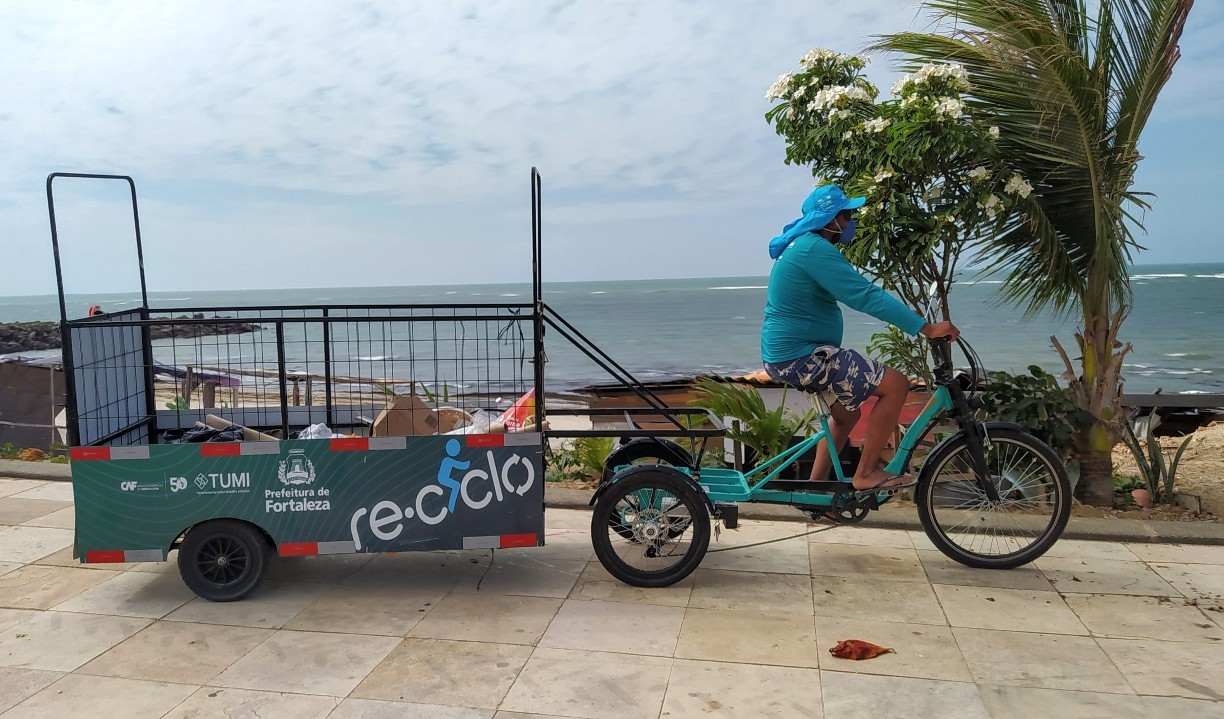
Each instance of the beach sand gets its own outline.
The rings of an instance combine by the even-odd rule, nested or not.
[[[1204,511],[1219,517],[1224,516],[1224,423],[1215,423],[1195,432],[1179,464],[1175,481],[1175,490],[1201,496]],[[1133,455],[1125,444],[1118,444],[1113,451],[1113,462],[1117,471],[1124,476],[1141,477]],[[1166,456],[1170,459],[1185,437],[1157,437]]]

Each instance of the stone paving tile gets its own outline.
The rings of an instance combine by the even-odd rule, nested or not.
[[[145,619],[46,611],[8,629],[0,638],[0,666],[29,668],[68,672],[74,670],[144,628],[150,621]]]
[[[589,535],[592,515],[590,511],[571,509],[555,509],[549,508],[546,513],[547,533],[566,531],[573,531],[585,533],[589,541]]]
[[[1052,592],[995,588],[949,586],[936,584],[934,589],[951,626],[1000,630],[1082,635],[1089,634],[1087,629],[1058,593]]]
[[[24,564],[17,562],[0,562],[0,576],[4,575],[21,568]]]
[[[469,641],[482,641],[505,644],[535,645],[546,630],[562,604],[562,600],[550,598],[455,593],[447,596],[431,609],[423,620],[408,633],[412,637]]]
[[[578,579],[570,594],[570,599],[585,600],[597,600],[629,603],[684,607],[688,604],[696,578],[693,574],[681,581],[668,587],[650,589],[629,586],[612,577],[597,560],[588,564]]]
[[[0,497],[7,497],[46,485],[48,482],[40,480],[18,479],[0,478]]]
[[[1100,559],[1085,560],[1073,558],[1041,557],[1034,562],[1059,591],[1065,593],[1086,593],[1181,597],[1180,593],[1145,564],[1141,562]]]
[[[1153,570],[1187,597],[1206,599],[1224,599],[1224,565],[1217,565],[1182,563],[1161,563],[1150,564]]]
[[[65,674],[61,672],[8,667],[0,667],[0,714],[56,681]]]
[[[670,719],[695,719],[707,717],[750,717],[766,719],[819,719],[822,715],[821,677],[819,670],[782,667],[681,660],[676,660],[673,665],[664,700],[661,715]]]
[[[594,552],[589,528],[584,530],[566,530],[555,532],[546,530],[545,546],[496,550],[493,560],[494,566],[505,558],[533,558],[550,561],[555,560],[572,560],[591,561],[594,557]]]
[[[218,686],[279,692],[304,693],[346,697],[400,642],[396,638],[280,630],[258,645],[210,682]]]
[[[111,615],[159,618],[181,606],[195,597],[178,576],[171,574],[124,572],[55,606],[55,610]]]
[[[511,595],[563,598],[568,596],[588,562],[588,558],[560,559],[548,556],[544,551],[547,547],[529,551],[541,551],[538,556],[497,552],[488,571],[475,580],[459,584],[453,591],[461,591]]]
[[[670,657],[674,653],[685,614],[685,608],[595,601],[568,600],[564,603],[540,640],[539,647],[653,655]]]
[[[202,687],[167,714],[162,719],[326,719],[340,701],[336,698],[325,696],[259,691],[229,688]]]
[[[1224,664],[1224,645],[1150,640],[1098,639],[1098,643],[1138,692],[1149,695],[1178,696],[1194,699],[1208,699],[1214,701],[1224,701],[1224,687],[1220,684],[1221,668]]]
[[[1141,560],[1151,563],[1159,563],[1164,562],[1224,565],[1224,547],[1216,545],[1156,544],[1136,544],[1123,545],[1131,552]]]
[[[1060,539],[1046,551],[1043,557],[1067,558],[1093,561],[1098,560],[1139,561],[1139,557],[1132,552],[1125,544],[1114,542],[1106,542],[1086,540]]]
[[[779,543],[729,551],[707,554],[701,563],[701,568],[751,572],[781,573],[807,575],[811,568],[808,543],[801,538]],[[761,534],[742,536],[733,530],[722,532],[721,539],[717,542],[711,537],[710,550],[746,545],[763,540],[755,538]],[[804,525],[794,524],[789,529],[789,533],[799,533]]]
[[[787,614],[810,614],[813,610],[813,594],[812,581],[809,577],[787,574],[759,573],[747,578],[742,572],[698,568],[695,573],[695,582],[688,606],[704,609],[715,609]]]
[[[88,717],[92,719],[159,719],[198,689],[191,685],[143,681],[109,677],[69,674],[30,697],[5,713],[5,719],[61,717]]]
[[[253,594],[238,602],[213,602],[200,598],[195,598],[165,616],[165,620],[278,629],[324,595],[330,588],[325,585],[265,582]]]
[[[1133,690],[1118,670],[1093,639],[1086,637],[976,629],[953,628],[953,633],[977,683],[1132,694]]]
[[[0,608],[0,632],[25,621],[35,616],[39,613],[37,610]]]
[[[331,589],[324,595],[284,624],[284,628],[307,631],[319,631],[403,637],[426,616],[427,612],[443,598],[444,593],[434,590],[407,590],[382,586],[359,587],[339,586]]]
[[[861,546],[872,546],[911,549],[915,546],[908,531],[856,526],[844,526],[813,534],[808,537],[809,542],[825,544],[849,544]],[[814,529],[818,525],[808,525],[808,529]]]
[[[675,653],[677,658],[724,662],[753,663],[771,665],[816,668],[820,666],[822,651],[817,647],[813,617],[805,615],[787,615],[696,609],[691,608],[686,611]]]
[[[41,499],[22,498],[18,496],[0,498],[0,525],[18,525],[73,506],[71,502],[67,502]]]
[[[266,580],[277,582],[299,582],[319,584],[337,584],[350,577],[360,568],[377,556],[373,554],[345,554],[341,555],[326,555],[295,557],[273,557],[269,563]]]
[[[21,526],[30,526],[69,529],[75,529],[75,509],[73,504],[45,515],[23,522]]]
[[[540,648],[535,651],[515,682],[501,706],[502,710],[514,712],[532,712],[584,719],[655,719],[659,718],[673,661],[667,658]]]
[[[36,609],[48,609],[100,584],[119,576],[119,572],[100,572],[80,569],[34,565],[28,565],[0,576],[0,606],[13,608]]]
[[[936,550],[919,550],[918,554],[930,583],[950,585],[992,587],[1055,592],[1053,586],[1041,571],[1032,565],[1006,570],[991,570],[970,568],[951,559]]]
[[[349,698],[342,701],[332,714],[328,715],[328,719],[489,719],[493,714],[492,710],[467,707],[459,707],[414,703]],[[496,715],[501,717],[503,712]]]
[[[161,621],[154,623],[103,653],[77,670],[81,673],[204,685],[273,634],[271,629]]]
[[[968,667],[950,628],[941,626],[816,617],[816,635],[822,670],[827,670],[917,678],[968,682],[972,680]],[[829,652],[841,640],[858,639],[894,649],[895,653],[887,653],[866,662],[834,658]]]
[[[1117,595],[1068,594],[1063,597],[1069,607],[1095,636],[1117,638],[1152,639],[1168,641],[1224,642],[1224,629],[1212,622],[1208,616],[1197,607],[1188,605],[1182,599],[1159,597],[1140,597]]]
[[[5,526],[0,528],[0,561],[29,563],[67,547],[71,547],[74,540],[74,531],[67,529],[17,526],[13,527]]]
[[[493,719],[568,719],[555,715],[548,715],[532,713],[511,712],[503,711],[498,711],[493,717]]]
[[[916,551],[912,549],[810,543],[811,573],[817,576],[838,576],[842,577],[926,582],[927,578]]]
[[[410,638],[405,640],[377,665],[351,693],[351,697],[439,705],[484,708],[495,711],[533,652],[529,646]]]
[[[943,719],[989,719],[989,715],[974,685],[967,683],[884,676],[871,676],[831,671],[822,671],[823,708],[825,717],[939,717]]]
[[[474,583],[485,574],[492,558],[487,551],[469,552],[408,552],[393,554],[378,554],[343,581],[343,585],[367,586],[376,585],[396,587],[408,590],[440,590],[447,593],[461,583]]]
[[[989,685],[981,685],[978,690],[992,719],[1027,719],[1031,717],[1058,717],[1062,719],[1147,719],[1156,716],[1175,716],[1179,719],[1218,719],[1222,707],[1212,702],[1198,701],[1177,698],[1149,697],[1106,693]]]
[[[879,579],[814,576],[811,580],[816,615],[821,617],[889,621],[924,624],[947,625],[945,615],[931,586],[927,583]]]
[[[51,500],[72,503],[74,499],[73,486],[71,482],[56,482],[40,482],[38,486],[26,489],[12,496],[24,499],[34,499]]]

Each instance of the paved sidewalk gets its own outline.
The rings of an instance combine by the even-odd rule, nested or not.
[[[547,548],[278,559],[264,587],[243,603],[213,604],[194,597],[183,585],[173,563],[81,566],[71,559],[73,511],[70,483],[0,478],[0,709],[2,717],[218,717],[516,719],[559,717],[606,719],[714,717],[1077,717],[1224,717],[1224,611],[1224,548],[1209,546],[1064,540],[1032,567],[1003,572],[974,571],[948,561],[917,531],[846,527],[746,550],[710,554],[692,577],[671,589],[638,590],[613,581],[591,555],[587,512],[549,509]],[[739,531],[723,531],[718,547],[789,536],[810,527],[794,522],[748,520]],[[850,637],[893,647],[897,653],[858,663],[831,658],[828,647]]]

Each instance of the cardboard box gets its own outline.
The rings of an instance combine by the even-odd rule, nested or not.
[[[371,427],[371,437],[434,435],[439,432],[441,424],[438,413],[429,407],[415,394],[397,395],[389,400],[387,406],[379,414]]]

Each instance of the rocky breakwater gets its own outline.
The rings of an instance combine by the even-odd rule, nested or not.
[[[210,318],[208,323],[184,323],[179,320],[204,319],[204,315],[198,313],[192,316],[183,315],[170,319],[158,320],[158,324],[152,325],[150,329],[152,339],[182,338],[203,336],[239,334],[259,331],[263,328],[258,324],[225,318]],[[19,323],[0,323],[0,355],[32,351],[57,349],[61,347],[61,336],[58,322],[23,322]]]

